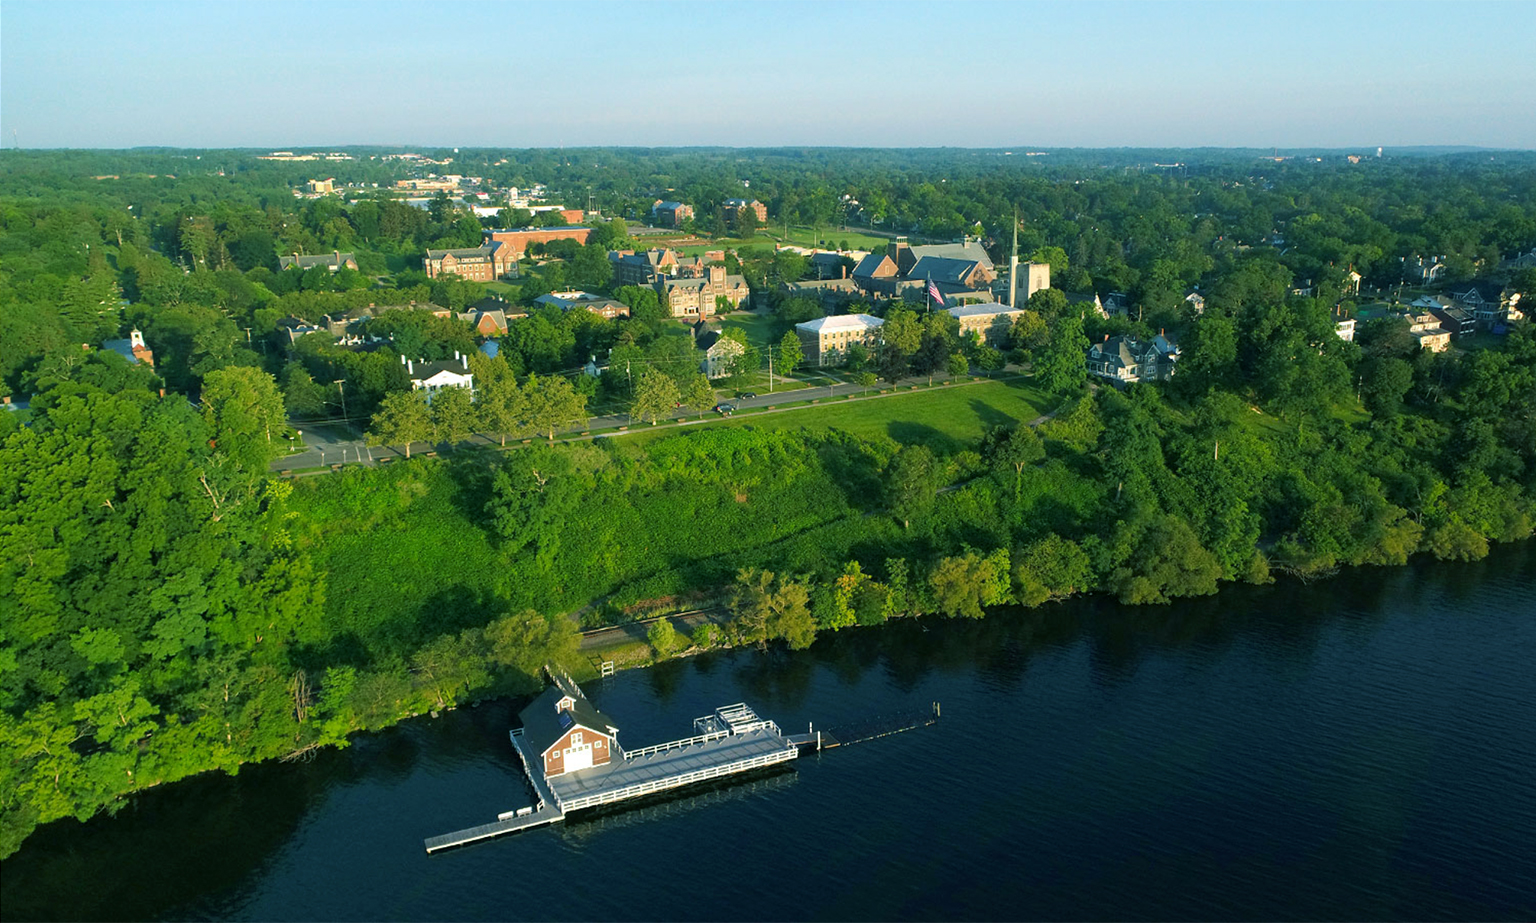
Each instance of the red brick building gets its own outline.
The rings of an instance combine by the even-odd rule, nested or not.
[[[685,221],[693,218],[695,214],[694,210],[691,206],[679,202],[658,200],[654,203],[652,213],[657,223],[664,226],[679,227]]]
[[[536,243],[546,243],[557,240],[573,240],[585,246],[592,232],[591,227],[572,227],[528,228],[487,230],[483,232],[484,242],[488,244],[493,242],[509,245],[513,252],[510,258],[514,262],[524,257],[530,245]]]
[[[734,223],[739,213],[743,210],[750,210],[756,217],[759,224],[767,224],[767,209],[765,204],[754,199],[748,200],[736,198],[726,200],[722,206],[722,219],[728,225]]]
[[[423,264],[429,279],[451,274],[474,281],[493,281],[515,270],[516,258],[510,245],[500,242],[489,242],[482,247],[444,250],[428,250]]]

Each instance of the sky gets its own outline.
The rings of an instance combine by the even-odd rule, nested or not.
[[[1364,148],[1425,145],[1536,149],[1536,2],[1377,3],[923,2],[457,2],[130,2],[0,0],[0,144],[27,148],[248,147],[277,149],[349,145],[494,146],[1243,147]]]

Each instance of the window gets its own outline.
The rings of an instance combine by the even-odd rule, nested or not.
[[[583,735],[579,732],[573,734],[571,740],[573,746],[578,746],[582,744],[583,740]]]

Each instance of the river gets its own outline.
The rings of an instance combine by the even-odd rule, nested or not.
[[[928,619],[826,636],[806,652],[726,651],[590,683],[589,696],[620,723],[628,747],[688,735],[693,717],[740,700],[792,731],[942,702],[939,725],[798,759],[790,771],[428,857],[422,837],[481,823],[528,801],[505,736],[517,703],[501,701],[408,723],[303,763],[250,766],[235,777],[209,775],[141,795],[116,816],[50,824],[0,867],[0,906],[6,919],[549,920],[572,919],[1531,919],[1536,900],[1536,543],[1522,542],[1475,564],[1353,570],[1325,582],[1225,588],[1219,596],[1162,607],[1125,607],[1094,598],[967,623]]]

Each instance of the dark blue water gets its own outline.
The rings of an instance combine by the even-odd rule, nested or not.
[[[1525,542],[1477,564],[1356,571],[1319,584],[1229,589],[1216,598],[1151,609],[1088,601],[968,623],[929,621],[840,634],[802,653],[737,651],[620,675],[588,690],[633,746],[688,734],[692,717],[740,700],[792,731],[942,701],[940,725],[804,758],[792,772],[428,857],[421,838],[488,820],[527,801],[504,735],[516,703],[493,703],[375,734],[304,764],[249,767],[236,778],[207,777],[146,794],[116,817],[51,825],[2,866],[5,918],[409,919],[1531,919],[1536,908],[1536,545]]]

